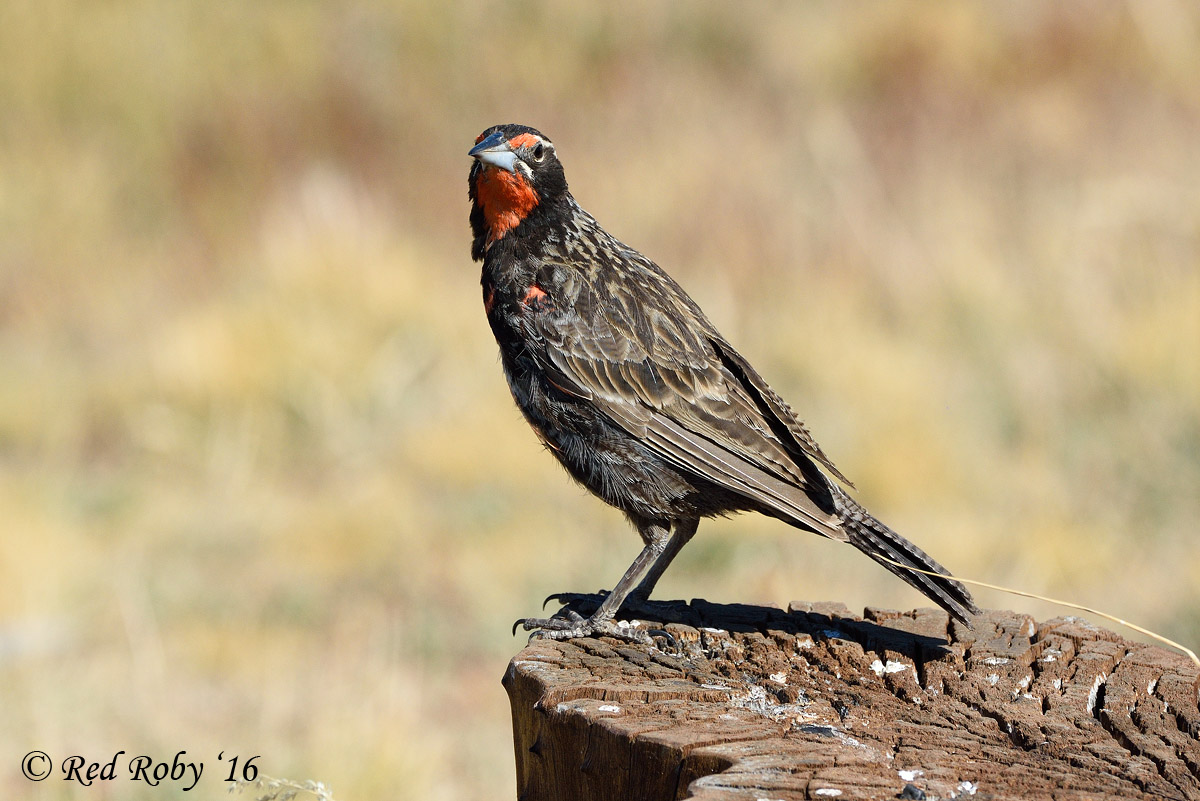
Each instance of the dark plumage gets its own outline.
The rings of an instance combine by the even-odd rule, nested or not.
[[[700,518],[756,510],[803,529],[852,544],[873,558],[883,557],[941,575],[929,576],[880,562],[964,623],[977,611],[969,592],[926,554],[871,516],[839,487],[838,480],[851,487],[790,408],[724,338],[676,282],[651,261],[608,234],[571,196],[553,144],[536,130],[517,124],[490,128],[477,138],[469,180],[473,258],[483,261],[482,282],[485,307],[514,399],[535,432],[576,480],[627,515],[644,539],[644,550],[593,616],[522,621],[526,628],[557,639],[599,633],[629,633],[614,626],[612,617],[628,595],[644,601],[668,563],[695,532]]]

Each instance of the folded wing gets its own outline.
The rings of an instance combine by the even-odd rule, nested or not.
[[[536,355],[549,379],[563,391],[588,400],[667,463],[740,494],[763,507],[832,538],[846,540],[828,484],[813,462],[818,462],[840,476],[787,406],[723,339],[677,285],[660,273],[636,302],[622,296],[625,287],[640,285],[637,281],[581,286],[573,306],[528,317],[534,341],[544,342],[544,352]]]

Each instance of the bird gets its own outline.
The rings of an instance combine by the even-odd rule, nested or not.
[[[711,323],[696,302],[656,263],[608,233],[572,196],[553,141],[533,127],[504,123],[484,129],[469,150],[471,257],[480,263],[483,304],[511,394],[535,434],[575,481],[625,515],[642,538],[643,549],[589,618],[569,609],[550,618],[524,618],[516,622],[533,636],[559,640],[601,635],[646,642],[647,632],[615,620],[619,609],[643,604],[670,563],[694,535],[702,519],[754,511],[798,528],[855,546],[969,627],[979,610],[967,589],[926,553],[874,517],[848,494],[855,487],[826,455],[789,405]]]

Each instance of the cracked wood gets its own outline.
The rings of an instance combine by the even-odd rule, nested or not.
[[[839,605],[793,604],[788,610],[697,602],[649,603],[645,609],[676,641],[667,651],[609,640],[533,641],[513,659],[504,681],[512,702],[519,799],[793,799],[956,798],[1021,799],[1200,799],[1200,678],[1191,662],[1164,649],[1130,641],[1076,618],[1058,618],[1042,623],[1013,612],[988,611],[971,631],[932,609],[903,613],[869,608],[860,619]]]

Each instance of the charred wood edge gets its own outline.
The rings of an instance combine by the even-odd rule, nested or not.
[[[655,648],[600,638],[561,643],[535,639],[512,660],[504,680],[512,704],[519,798],[525,801],[554,798],[821,798],[956,797],[978,790],[980,798],[1133,798],[1200,799],[1200,676],[1190,661],[1162,648],[1133,642],[1072,616],[1038,623],[1026,615],[990,610],[969,630],[932,608],[903,613],[869,608],[858,618],[840,604],[793,603],[787,610],[696,601],[648,603],[639,616],[674,637]],[[587,613],[588,597],[579,597],[574,608]]]

